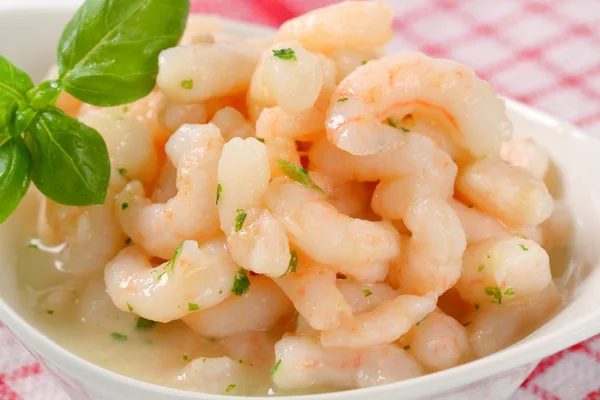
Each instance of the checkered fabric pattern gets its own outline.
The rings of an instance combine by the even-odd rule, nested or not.
[[[589,133],[600,137],[600,2],[589,0],[419,0],[387,0],[396,9],[395,37],[391,45],[392,50],[420,50],[433,56],[454,59],[473,67],[479,76],[490,81],[500,94],[517,99],[575,123]],[[544,359],[512,398],[519,400],[600,400],[600,336]],[[0,400],[69,400],[55,382],[7,329],[0,322]],[[337,2],[333,0],[193,0],[193,12],[205,12],[275,26],[288,19],[312,9]]]

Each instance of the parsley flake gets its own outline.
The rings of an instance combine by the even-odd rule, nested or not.
[[[126,210],[129,206],[128,202],[123,202],[121,206],[122,210]]]
[[[129,312],[133,312],[134,308],[128,303],[126,303],[128,308],[128,310]]]
[[[137,320],[136,325],[136,329],[141,330],[147,330],[152,328],[156,323],[157,322],[141,317],[140,316]]]
[[[280,59],[285,60],[292,60],[297,61],[297,59],[294,50],[290,48],[286,48],[284,49],[272,50],[274,56]]]
[[[484,264],[480,264],[477,268],[478,273],[479,272],[484,271],[482,270],[486,267],[485,266]]]
[[[236,225],[235,226],[235,231],[238,232],[242,229],[243,225],[244,222],[247,216],[247,213],[242,209],[238,209],[236,210],[237,214],[235,220]]]
[[[346,102],[348,99],[349,98],[346,97],[338,99],[338,102],[343,103],[341,102]]]
[[[54,310],[48,310],[45,312],[49,315],[53,315],[54,314]]]
[[[515,294],[515,292],[513,288],[509,288],[505,290],[504,295],[509,296],[511,296]]]
[[[114,332],[113,331],[110,335],[112,338],[120,342],[124,342],[127,341],[128,337],[125,335],[120,333]]]
[[[181,254],[183,247],[183,241],[175,250],[173,258],[165,265],[165,269],[166,271],[169,267],[173,271],[175,270],[175,266]]]
[[[479,304],[475,304],[474,306],[476,311],[480,309],[480,305]]]
[[[277,361],[270,371],[270,375],[273,376],[277,371],[279,367],[282,362],[282,360],[277,360]]]
[[[234,280],[231,291],[237,296],[242,296],[249,288],[250,284],[250,280],[248,279],[247,272],[243,267],[238,272]]]
[[[502,304],[502,293],[499,287],[485,287],[484,290],[486,295],[492,296],[493,298],[492,303],[501,304]]]
[[[387,118],[387,120],[386,120],[388,124],[389,125],[394,128],[397,128],[397,124],[396,121],[391,118]]]
[[[199,306],[195,303],[188,303],[188,311],[195,311],[199,310]]]
[[[206,362],[207,358],[203,358],[202,361],[204,364]]]
[[[228,393],[236,387],[236,385],[235,384],[232,384],[228,385],[225,391],[227,393]]]
[[[520,248],[521,247],[523,251],[528,251],[529,249],[523,244],[519,244]]]
[[[223,291],[221,290],[220,289],[218,293],[221,294],[222,294]]]
[[[265,143],[265,139],[264,138],[256,137],[255,138],[255,139],[262,143]]]
[[[277,164],[281,172],[296,182],[307,187],[315,190],[319,192],[324,196],[327,197],[323,189],[314,183],[310,177],[308,171],[304,168],[291,163],[287,161],[282,159],[278,159]]]
[[[364,297],[368,297],[372,295],[373,293],[372,291],[368,289],[366,289],[362,290],[362,291],[364,295]]]
[[[161,280],[163,276],[168,272],[166,271],[163,272],[157,276],[157,280]]]
[[[297,251],[294,250],[290,251],[290,259],[287,271],[281,276],[284,276],[291,272],[295,274],[297,266],[298,258]]]
[[[239,364],[243,364],[243,360],[241,359],[237,362],[239,362]]]
[[[125,176],[127,172],[128,171],[124,168],[120,168],[119,167],[118,172],[121,176]]]
[[[363,65],[367,64],[368,61],[367,60],[363,60],[361,63],[361,65]]]
[[[222,190],[222,185],[220,184],[217,185],[216,194],[216,204],[218,204],[221,196]]]
[[[406,351],[410,350],[411,346],[409,345],[407,345],[402,348]]]
[[[191,79],[189,80],[183,80],[180,82],[180,86],[185,89],[189,90],[193,89],[193,80]]]
[[[404,132],[406,133],[410,132],[410,130],[404,127],[399,128]]]
[[[190,360],[189,359],[188,355],[186,354],[183,355],[183,360],[186,361]]]

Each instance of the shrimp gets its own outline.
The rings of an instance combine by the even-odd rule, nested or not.
[[[528,138],[523,139],[514,139],[503,144],[500,150],[500,156],[502,160],[512,165],[527,169],[537,179],[543,181],[548,171],[550,164],[549,153],[539,145],[532,139]]]
[[[306,48],[312,51],[326,52],[338,48],[366,49],[384,45],[392,39],[392,28],[393,10],[391,6],[379,1],[355,1],[351,2],[344,2],[315,10],[290,20],[281,25],[276,37],[278,41],[289,40],[297,40]]]
[[[412,176],[388,183],[380,183],[375,191],[372,204],[375,212],[387,218],[402,219],[407,228],[412,234],[407,244],[406,249],[396,261],[390,271],[391,279],[398,283],[399,290],[403,293],[422,295],[429,293],[434,293],[439,296],[455,284],[461,275],[461,259],[466,247],[466,237],[460,221],[454,211],[443,198],[433,192],[433,188],[423,179]]]
[[[253,74],[248,93],[247,101],[249,108],[249,114],[252,121],[256,121],[264,108],[280,105],[288,111],[297,112],[312,108],[320,94],[323,84],[323,73],[321,67],[321,63],[318,58],[307,51],[298,42],[283,42],[278,43],[263,51],[257,67]]]
[[[358,280],[372,282],[384,280],[388,269],[388,263],[399,254],[399,236],[393,226],[384,222],[373,222],[349,217],[340,213],[324,199],[321,193],[302,186],[282,176],[272,181],[266,196],[267,205],[273,214],[284,223],[291,241],[312,259],[318,262],[329,265],[333,268]]]
[[[357,348],[390,344],[398,339],[407,332],[415,324],[427,316],[436,307],[437,297],[430,295],[426,296],[400,295],[393,299],[385,301],[372,310],[355,315],[352,320],[344,322],[334,329],[323,331],[320,336],[321,345],[325,347],[344,347]]]
[[[113,261],[106,266],[104,273],[104,279],[108,293],[117,307],[122,310],[132,312],[152,321],[167,322],[181,318],[196,310],[202,310],[217,305],[228,298],[237,272],[236,266],[228,253],[224,240],[217,239],[199,245],[194,241],[186,241],[176,250],[172,259],[156,267],[152,265],[150,256],[137,245],[128,247],[121,251]]]
[[[287,297],[291,300],[299,314],[305,319],[312,328],[319,330],[331,329],[336,327],[346,320],[350,319],[352,315],[352,309],[336,285],[336,272],[317,264],[301,254],[298,257],[298,264],[296,272],[291,272],[274,280],[285,293]]]
[[[351,307],[353,314],[357,314],[369,311],[375,308],[387,300],[391,300],[397,297],[398,293],[388,285],[383,283],[369,284],[362,284],[353,282],[346,280],[340,280],[336,283],[338,288]]]
[[[265,274],[272,277],[281,276],[287,271],[291,257],[288,239],[284,225],[267,210],[263,206],[263,199],[268,188],[270,176],[266,146],[254,138],[243,139],[235,138],[225,144],[218,167],[218,181],[221,189],[218,201],[218,207],[221,229],[225,232],[232,257],[241,266],[256,273]]]
[[[446,197],[451,195],[454,189],[454,183],[457,172],[457,166],[452,160],[449,155],[444,152],[430,139],[422,135],[410,132],[405,134],[380,153],[375,155],[367,156],[355,156],[339,149],[324,139],[317,141],[310,150],[309,155],[311,169],[324,173],[336,182],[342,182],[356,180],[363,182],[368,181],[388,181],[412,175],[418,176],[428,181],[438,192]]]
[[[114,305],[111,298],[108,294],[104,283],[102,279],[92,279],[85,285],[77,296],[76,309],[75,315],[83,324],[96,330],[100,330],[106,332],[128,332],[134,327],[137,317],[136,315],[119,309]]]
[[[270,333],[263,331],[253,331],[251,332],[245,332],[229,336],[219,342],[219,343],[226,351],[229,356],[235,360],[242,360],[242,363],[260,368],[268,366],[269,370],[273,364],[274,356],[273,349],[275,342]]]
[[[237,109],[230,107],[226,107],[217,111],[210,122],[219,128],[226,143],[233,138],[237,137],[244,139],[255,136],[255,131],[253,127]]]
[[[424,118],[447,121],[450,128],[447,133],[458,145],[468,150],[471,155],[478,157],[489,154],[497,154],[503,141],[510,139],[512,125],[506,116],[504,101],[497,97],[490,85],[476,76],[471,69],[452,61],[430,58],[417,52],[406,52],[386,56],[359,67],[342,81],[333,95],[326,122],[328,139],[336,146],[355,155],[367,155],[376,154],[391,145],[402,132],[388,121],[398,121],[410,113],[414,119]]]
[[[412,356],[410,351],[404,350],[394,345],[389,345],[378,347],[363,349],[360,354],[360,366],[357,372],[357,386],[361,388],[386,384],[404,380],[420,376],[424,374],[423,369],[417,360]]]
[[[103,137],[107,145],[112,167],[120,171],[122,175],[132,180],[139,180],[148,185],[154,180],[157,169],[157,157],[153,142],[152,134],[144,124],[137,120],[127,116],[118,109],[112,108],[91,111],[81,118],[81,122],[97,130]]]
[[[454,199],[450,199],[449,203],[460,220],[466,236],[467,244],[472,244],[490,238],[502,239],[512,236],[509,230],[501,223],[496,219],[481,212],[473,207],[469,207]]]
[[[350,389],[356,387],[356,375],[357,369],[360,364],[360,353],[356,349],[334,348],[322,348],[317,339],[307,336],[285,336],[275,344],[275,353],[278,366],[272,376],[274,384],[281,389],[299,389],[320,386],[334,387],[340,389]]]
[[[207,121],[207,112],[205,104],[186,104],[178,103],[168,98],[166,98],[160,108],[157,115],[158,121],[161,127],[167,132],[168,136],[172,135],[179,127],[185,124],[205,124]]]
[[[177,169],[170,163],[166,163],[163,167],[155,186],[151,198],[152,202],[157,203],[166,203],[170,199],[177,195]]]
[[[369,61],[379,58],[381,55],[381,51],[377,49],[371,48],[360,49],[360,50],[349,48],[335,48],[327,55],[334,61],[336,68],[336,79],[338,84],[347,76],[357,68],[365,64]]]
[[[189,390],[199,392],[210,394],[225,394],[229,395],[239,393],[243,389],[256,383],[256,376],[252,371],[252,367],[242,364],[228,357],[210,358],[201,357],[190,361],[183,369],[177,379],[180,385]]]
[[[421,323],[411,329],[403,339],[401,344],[407,344],[411,354],[422,364],[428,368],[435,371],[446,369],[458,365],[465,357],[470,349],[468,338],[467,331],[458,321],[438,310],[429,314]]]
[[[276,325],[279,319],[293,310],[292,304],[285,295],[269,278],[257,276],[251,279],[251,283],[247,292],[240,296],[235,296],[209,309],[188,315],[183,318],[183,322],[196,332],[205,337],[214,338],[222,338],[249,331],[259,331],[266,330]],[[223,288],[223,297],[228,297],[231,287]]]
[[[463,272],[456,286],[461,296],[467,301],[473,304],[495,303],[500,304],[506,304],[514,302],[520,299],[534,296],[543,290],[552,281],[548,254],[535,242],[515,236],[504,239],[488,239],[470,246],[466,251],[463,257]]]
[[[169,140],[166,147],[167,154],[171,162],[177,169],[177,195],[163,204],[154,204],[146,197],[142,185],[136,181],[130,183],[117,195],[115,207],[122,228],[134,242],[141,246],[151,255],[168,259],[185,238],[202,241],[215,235],[219,228],[215,193],[217,185],[217,167],[224,142],[217,127],[211,124],[205,125],[183,125]]]
[[[248,87],[259,57],[258,51],[250,45],[242,41],[220,40],[215,36],[215,43],[200,43],[192,45],[174,47],[163,51],[159,56],[159,69],[157,79],[157,85],[164,93],[176,101],[184,103],[190,103],[201,102],[212,98],[232,95],[245,92]]]
[[[350,181],[333,185],[329,203],[335,207],[340,213],[347,215],[353,218],[360,218],[367,219],[372,216],[371,207],[371,200],[373,193],[372,185],[355,181]]]

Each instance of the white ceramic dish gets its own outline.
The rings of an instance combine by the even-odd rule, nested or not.
[[[600,233],[600,176],[596,173],[600,168],[600,142],[590,138],[572,126],[513,101],[507,101],[509,115],[515,126],[515,136],[531,136],[545,145],[556,164],[562,183],[562,195],[573,213],[574,229],[572,252],[569,269],[576,278],[565,306],[557,316],[527,338],[505,350],[480,360],[455,368],[408,381],[366,389],[328,394],[292,397],[297,400],[438,399],[505,399],[511,396],[540,359],[600,332],[600,246],[596,245]],[[27,322],[27,314],[19,301],[14,270],[14,247],[23,210],[0,227],[0,318],[62,383],[73,399],[134,400],[171,400],[190,399],[203,400],[226,397],[179,391],[134,380],[108,371],[90,363],[65,350],[46,337]],[[55,59],[55,44],[62,28],[69,18],[79,0],[69,0],[53,6],[45,5],[46,1],[37,2],[37,7],[8,6],[0,3],[0,53],[39,79]],[[244,34],[259,35],[265,31],[260,28],[247,28]]]

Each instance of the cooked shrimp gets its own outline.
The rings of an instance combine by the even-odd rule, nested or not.
[[[270,369],[273,364],[274,354],[273,349],[275,342],[272,337],[273,335],[264,331],[251,331],[229,336],[218,343],[227,351],[228,356],[235,360],[242,360],[243,364],[259,367],[266,366]]]
[[[393,299],[398,296],[398,293],[388,285],[383,283],[369,284],[362,284],[353,282],[346,280],[340,280],[336,283],[338,288],[351,307],[353,314],[357,314],[369,311],[375,308],[385,301]]]
[[[227,299],[230,295],[237,269],[227,251],[227,247],[221,238],[199,245],[194,241],[185,241],[175,252],[171,260],[153,268],[151,258],[138,246],[130,246],[121,251],[113,261],[106,266],[104,277],[107,290],[113,302],[120,310],[132,312],[152,321],[167,322],[181,318],[194,311],[209,308]]]
[[[311,51],[326,52],[338,48],[366,49],[385,45],[392,37],[392,27],[393,11],[391,6],[379,1],[354,1],[352,2],[344,2],[315,10],[290,20],[281,25],[277,35],[277,40],[297,40],[305,47]]]
[[[360,364],[360,352],[354,349],[334,348],[322,348],[317,339],[307,336],[285,336],[275,344],[275,353],[278,366],[272,377],[274,384],[280,389],[295,389],[308,388],[314,386],[321,386],[334,387],[340,389],[347,389],[354,388],[356,384],[356,375],[357,369]]]
[[[279,319],[293,310],[292,304],[281,290],[269,278],[257,276],[251,279],[251,283],[247,292],[240,296],[233,296],[220,304],[209,309],[188,315],[182,319],[191,329],[208,338],[222,338],[249,331],[259,331],[266,330],[276,325]],[[232,285],[223,289],[223,297],[228,297]]]
[[[105,332],[128,332],[134,327],[137,316],[117,308],[108,294],[103,279],[91,279],[82,289],[78,294],[76,303],[77,310],[75,314],[83,324],[96,330],[101,330]]]
[[[274,215],[284,223],[291,241],[312,259],[325,264],[356,279],[371,282],[382,281],[386,277],[389,261],[397,256],[399,251],[399,235],[390,224],[383,222],[373,222],[349,217],[340,213],[324,199],[319,192],[302,186],[283,176],[272,181],[266,196],[267,205]]]
[[[335,184],[332,187],[332,192],[329,201],[340,213],[347,215],[353,218],[365,218],[372,215],[371,208],[371,198],[373,194],[372,185],[355,181],[352,181]]]
[[[177,167],[177,195],[163,204],[154,204],[146,197],[142,185],[136,181],[129,183],[116,198],[115,208],[123,229],[135,243],[143,247],[149,254],[166,259],[172,256],[174,250],[185,239],[203,241],[215,235],[219,228],[215,193],[217,185],[217,167],[224,142],[217,127],[211,124],[205,125],[183,125],[169,140],[166,147],[167,154],[172,164]]]
[[[239,111],[231,107],[226,107],[219,110],[214,116],[210,122],[215,125],[220,129],[221,133],[227,143],[231,138],[238,137],[243,139],[254,136],[255,132],[252,126]]]
[[[307,51],[297,42],[283,42],[278,43],[263,51],[259,62],[251,81],[247,100],[251,120],[256,121],[264,108],[271,107],[278,105],[289,111],[296,112],[312,108],[320,94],[323,84],[323,74],[321,68],[321,63],[318,58]]]
[[[459,219],[466,235],[466,240],[469,245],[486,239],[493,238],[502,239],[512,236],[509,230],[501,223],[496,219],[481,212],[473,207],[469,207],[454,199],[450,199],[449,203],[455,212]]]
[[[274,280],[291,300],[300,315],[305,318],[311,327],[318,330],[331,329],[336,327],[346,320],[350,319],[352,315],[352,309],[336,285],[336,272],[314,263],[301,254],[298,257],[298,264],[296,272],[292,272]]]
[[[514,227],[538,225],[544,221],[552,214],[553,200],[545,184],[523,168],[512,166],[494,157],[488,157],[479,160],[461,170],[456,182],[456,189],[460,196],[466,199],[480,210]]]
[[[397,122],[410,113],[415,119],[422,113],[429,119],[433,118],[449,122],[450,128],[447,133],[456,143],[477,157],[498,152],[502,142],[509,139],[512,126],[505,114],[504,101],[497,97],[489,84],[475,76],[472,70],[453,61],[430,58],[420,53],[406,52],[386,56],[359,67],[341,82],[333,96],[327,119],[327,134],[330,141],[341,149],[357,155],[375,154],[390,146],[402,132],[391,125],[390,120]]]
[[[529,138],[524,139],[514,139],[503,144],[500,150],[500,156],[502,160],[512,165],[524,168],[530,172],[536,178],[543,181],[548,171],[550,164],[549,153],[533,140]]]
[[[207,122],[207,115],[206,106],[203,104],[184,104],[175,102],[167,97],[164,101],[159,110],[157,117],[161,126],[168,132],[169,136],[177,130],[181,125],[188,124],[203,124]]]
[[[461,296],[473,304],[481,304],[488,303],[507,304],[521,299],[535,296],[546,287],[552,281],[548,254],[536,242],[518,237],[510,237],[505,239],[488,239],[470,246],[466,251],[463,257],[463,272],[456,286]]]
[[[404,334],[415,324],[419,322],[435,309],[437,297],[429,295],[421,297],[410,295],[400,295],[394,299],[385,301],[372,310],[355,315],[353,319],[342,323],[336,328],[321,332],[320,343],[325,347],[344,347],[357,348],[389,344],[400,338]]]
[[[336,68],[336,75],[337,83],[339,83],[347,76],[357,68],[365,64],[369,61],[379,58],[382,55],[380,50],[372,48],[359,49],[345,48],[336,48],[327,55],[335,62]]]
[[[170,199],[177,195],[177,169],[170,163],[165,163],[154,188],[151,199],[155,203],[166,203]]]
[[[469,350],[469,343],[466,329],[458,321],[438,310],[429,314],[423,321],[413,328],[409,332],[403,339],[402,344],[409,346],[409,352],[421,363],[428,368],[435,371],[450,368],[459,364],[465,357]]]
[[[176,101],[184,103],[191,103],[204,101],[214,97],[221,97],[244,92],[248,87],[258,60],[258,51],[252,46],[240,40],[234,43],[229,40],[220,40],[216,39],[215,43],[202,43],[191,45],[174,47],[163,51],[158,58],[159,70],[157,78],[157,85],[163,92]]]
[[[234,260],[243,267],[254,272],[278,278],[287,271],[291,257],[288,239],[284,225],[263,207],[263,198],[268,188],[270,176],[266,146],[254,138],[243,139],[235,138],[225,144],[218,168],[218,182],[221,190],[219,195],[218,206],[221,228],[226,235],[230,251]]]
[[[410,351],[404,350],[394,345],[389,345],[378,347],[363,349],[360,354],[360,366],[357,373],[357,386],[362,388],[386,384],[420,376],[424,374],[423,368],[412,356]]]
[[[235,361],[228,357],[210,358],[203,357],[194,359],[185,366],[177,379],[182,386],[188,390],[210,394],[225,394],[229,395],[239,393],[245,388],[256,383],[256,377],[251,367],[240,363],[236,359]]]

